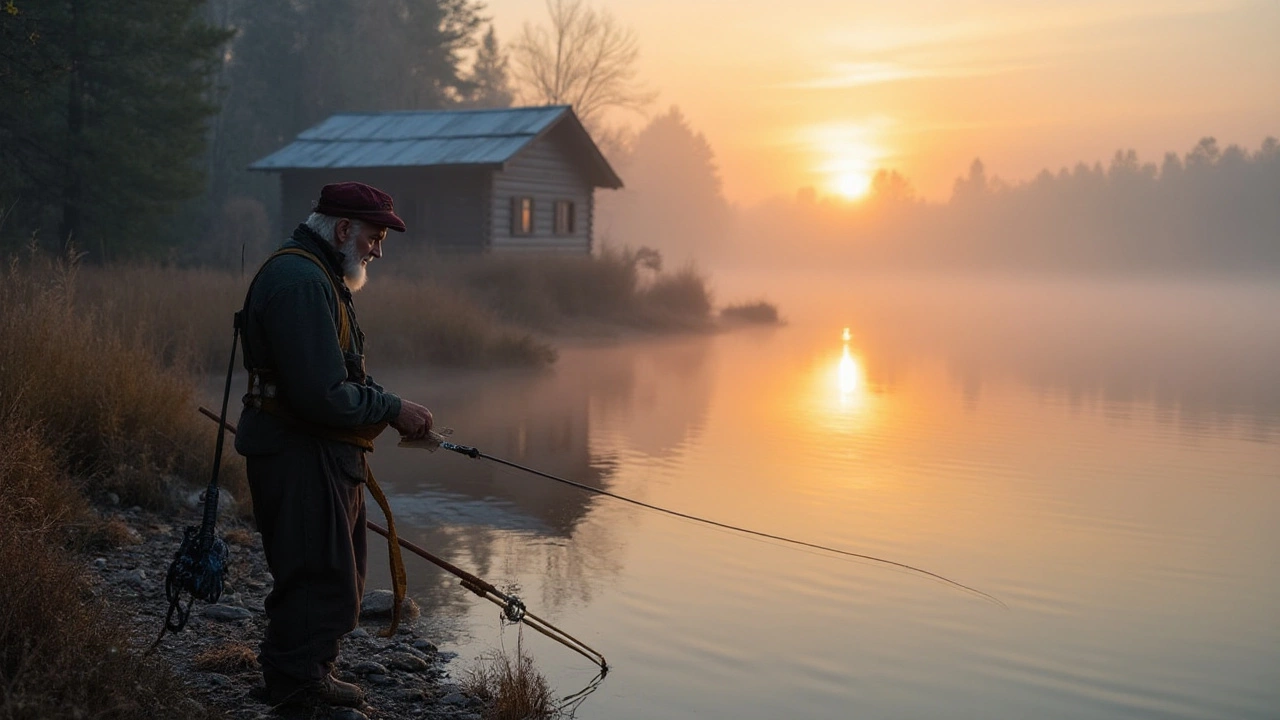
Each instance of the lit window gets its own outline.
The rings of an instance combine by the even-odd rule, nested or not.
[[[529,235],[533,233],[533,197],[512,197],[512,235]]]
[[[576,229],[575,207],[573,201],[569,200],[556,200],[554,207],[554,232],[558,235],[566,235],[573,234]]]

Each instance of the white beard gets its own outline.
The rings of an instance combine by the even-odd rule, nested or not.
[[[356,238],[353,232],[353,236],[339,247],[339,252],[343,254],[343,267],[345,284],[353,293],[359,291],[365,284],[367,280],[367,272],[365,264],[357,255]]]

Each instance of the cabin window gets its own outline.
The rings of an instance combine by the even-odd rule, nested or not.
[[[533,207],[533,197],[512,197],[512,221],[511,230],[513,235],[529,235],[533,233],[534,226]]]
[[[575,204],[570,200],[556,200],[554,207],[554,233],[558,235],[569,235],[574,233],[576,229]]]

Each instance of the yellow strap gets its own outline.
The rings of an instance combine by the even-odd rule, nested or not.
[[[367,483],[370,492],[381,509],[387,522],[387,537],[394,603],[390,625],[379,633],[381,637],[390,637],[394,635],[399,623],[406,585],[406,574],[401,554],[398,536],[389,503],[384,493],[378,484],[371,470],[366,463]]]
[[[284,255],[296,255],[304,257],[310,260],[318,266],[329,280],[334,292],[339,314],[338,328],[339,344],[343,352],[347,352],[351,339],[351,327],[350,318],[345,304],[342,300],[336,281],[333,276],[324,265],[319,258],[312,253],[302,248],[291,247],[281,249],[275,252],[266,262]]]

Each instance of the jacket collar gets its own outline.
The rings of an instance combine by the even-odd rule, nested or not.
[[[347,290],[344,279],[343,262],[344,256],[330,243],[326,241],[304,224],[298,224],[286,246],[291,244],[301,247],[319,258],[328,270],[338,281],[343,290]]]

